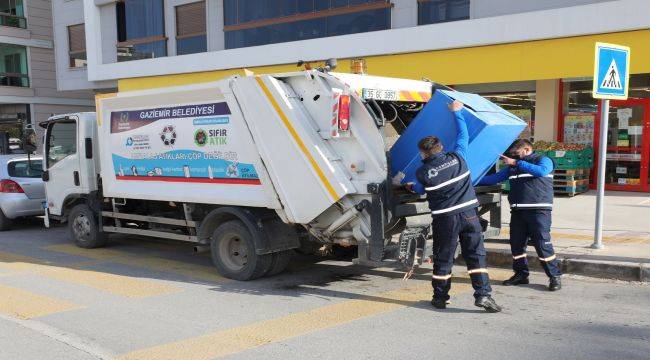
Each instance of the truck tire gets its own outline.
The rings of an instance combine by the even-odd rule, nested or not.
[[[278,252],[272,254],[273,258],[272,264],[267,275],[267,276],[271,276],[276,275],[284,271],[290,262],[291,259],[294,252],[293,250],[286,250]]]
[[[106,233],[100,231],[98,222],[96,217],[92,210],[85,204],[78,204],[69,212],[68,219],[70,235],[74,242],[78,247],[90,249],[100,247],[105,245],[107,238]]]
[[[241,281],[252,280],[263,276],[267,274],[271,268],[273,259],[273,254],[268,254],[260,255],[256,254],[255,242],[251,233],[242,221],[238,220],[232,220],[224,223],[216,228],[211,239],[211,255],[213,263],[220,274],[228,278]]]
[[[0,231],[6,231],[10,230],[13,224],[13,220],[6,217],[6,216],[2,210],[0,210]]]

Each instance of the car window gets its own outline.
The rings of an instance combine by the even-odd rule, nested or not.
[[[43,172],[41,159],[35,159],[30,161],[24,160],[12,161],[7,164],[8,173],[10,177],[29,178],[40,178]]]
[[[47,164],[48,168],[51,167],[68,156],[72,155],[76,153],[76,122],[72,121],[56,122],[52,124],[47,141]]]

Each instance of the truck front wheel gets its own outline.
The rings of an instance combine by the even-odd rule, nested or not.
[[[256,254],[255,244],[253,236],[244,223],[238,220],[231,220],[220,225],[214,232],[211,241],[211,255],[213,263],[218,270],[220,274],[228,278],[242,281],[255,279],[265,275],[270,269],[273,259],[271,254],[260,255]]]
[[[70,211],[68,219],[70,235],[77,246],[84,248],[96,248],[105,245],[106,241],[106,235],[104,232],[100,231],[98,222],[92,210],[85,204],[78,204]]]

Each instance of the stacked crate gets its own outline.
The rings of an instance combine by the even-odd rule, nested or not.
[[[555,194],[562,194],[570,196],[570,197],[587,191],[589,187],[589,179],[590,169],[586,168],[581,168],[579,169],[556,169],[554,172],[553,186]]]
[[[589,180],[590,170],[593,165],[593,148],[586,148],[582,150],[556,150],[542,151],[540,152],[552,159],[555,163],[554,178],[554,192],[557,194],[562,194],[570,196],[574,196],[587,191],[589,187]]]

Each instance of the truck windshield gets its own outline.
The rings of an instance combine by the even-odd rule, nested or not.
[[[48,137],[46,141],[47,156],[47,167],[50,168],[57,163],[67,157],[76,153],[76,121],[62,121],[50,124],[48,130]]]

